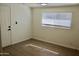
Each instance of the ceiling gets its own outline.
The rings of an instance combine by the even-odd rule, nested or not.
[[[23,3],[24,5],[28,5],[30,7],[51,7],[62,6],[66,6],[77,5],[79,3],[47,3],[47,5],[46,6],[42,6],[41,3]]]
[[[70,6],[75,5],[79,5],[79,3],[47,3],[47,5],[46,6],[42,6],[41,3],[9,3],[11,4],[7,3],[4,3],[0,4],[1,5],[6,5],[17,4],[21,4],[26,6],[26,5],[33,8],[36,7],[53,7],[66,6]]]

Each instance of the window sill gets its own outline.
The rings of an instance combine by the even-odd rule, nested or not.
[[[47,25],[41,25],[44,27],[53,28],[64,29],[72,29],[70,27],[60,26],[55,26],[51,25],[53,26]]]

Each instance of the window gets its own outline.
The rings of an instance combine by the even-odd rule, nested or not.
[[[45,26],[50,26],[57,27],[61,27],[64,28],[62,27],[66,28],[70,28],[71,26],[72,13],[43,13],[42,16],[42,25]]]

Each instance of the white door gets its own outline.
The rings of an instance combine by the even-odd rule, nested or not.
[[[15,5],[11,6],[11,16],[12,30],[12,44],[13,44],[23,41],[27,39],[29,39],[30,35],[30,26],[29,26],[31,22],[30,23],[30,19],[27,19],[30,17],[29,12],[29,11],[26,7],[28,6],[20,5]]]
[[[21,5],[17,4],[19,5],[13,4],[15,5],[11,5],[11,7],[9,6],[10,7],[6,6],[0,6],[0,13],[1,27],[1,33],[2,45],[3,47],[6,46],[20,42],[31,38],[31,14],[30,10],[31,12],[30,8],[26,7],[28,6]],[[9,28],[7,27],[11,26],[11,30],[9,30]]]
[[[1,36],[2,44],[3,48],[5,46],[11,45],[11,29],[10,31],[8,27],[11,25],[10,20],[10,8],[7,6],[0,6],[0,15],[1,27]]]

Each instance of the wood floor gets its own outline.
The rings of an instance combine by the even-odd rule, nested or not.
[[[5,55],[16,56],[79,56],[79,51],[77,50],[72,49],[63,47],[58,45],[53,44],[41,41],[33,39],[29,39],[31,40],[26,40],[26,41],[15,44],[7,47],[3,48],[4,53],[10,53]]]
[[[2,51],[1,42],[1,38],[0,40],[0,57],[1,55]]]
[[[0,54],[2,49],[1,46],[1,38],[0,40]]]

